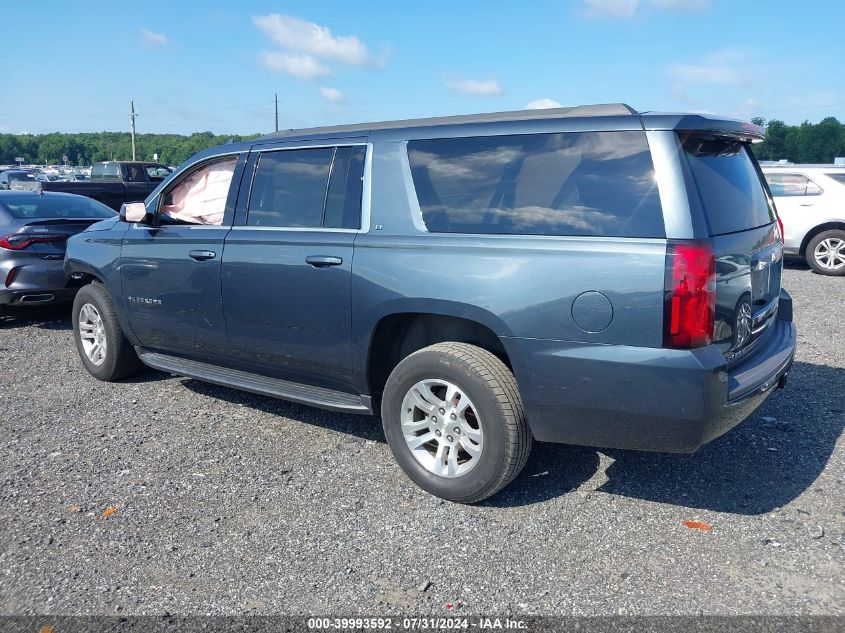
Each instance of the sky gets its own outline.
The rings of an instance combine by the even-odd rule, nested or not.
[[[0,133],[128,131],[130,99],[136,104],[138,132],[243,134],[272,132],[274,124],[274,93],[279,93],[280,129],[334,124],[593,103],[624,102],[639,110],[711,112],[746,119],[755,116],[795,123],[834,116],[845,122],[845,2],[834,0],[525,0],[507,2],[465,0],[385,1],[213,1],[75,2],[44,0],[37,2],[4,2],[0,33],[5,61],[0,79]]]

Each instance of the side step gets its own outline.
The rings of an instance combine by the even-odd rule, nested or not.
[[[370,396],[360,396],[292,382],[169,355],[150,351],[136,346],[136,351],[141,361],[152,368],[184,376],[219,385],[334,411],[359,414],[373,414]]]

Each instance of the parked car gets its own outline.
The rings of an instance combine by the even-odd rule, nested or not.
[[[67,182],[57,182],[43,183],[42,188],[46,190],[83,195],[99,201],[117,211],[124,202],[143,201],[171,172],[169,167],[155,163],[123,161],[109,161],[93,164],[90,179]]]
[[[201,152],[186,162],[141,205],[126,205],[119,216],[68,240],[65,272],[88,283],[76,297],[72,313],[75,340],[83,366],[100,381],[126,378],[143,364],[176,374],[346,413],[380,414],[389,446],[407,476],[428,492],[460,503],[481,501],[509,483],[524,465],[534,440],[628,449],[691,452],[744,420],[787,378],[797,342],[790,296],[781,288],[782,244],[772,202],[748,144],[762,138],[762,129],[751,124],[696,115],[641,114],[622,104],[391,122],[294,131]]]
[[[117,217],[114,211],[91,199],[70,194],[17,191],[0,191],[0,317],[8,314],[12,308],[71,301],[80,283],[68,281],[62,269],[67,238],[104,219]]]
[[[765,166],[763,170],[784,227],[784,254],[804,257],[813,270],[824,275],[845,275],[845,167],[786,165],[782,166]]]
[[[12,189],[25,190],[38,190],[40,186],[35,173],[25,170],[15,169],[13,170],[7,170],[0,172],[0,190],[8,190]]]

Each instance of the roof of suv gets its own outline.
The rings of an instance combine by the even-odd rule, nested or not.
[[[365,123],[286,130],[262,136],[259,141],[287,140],[344,135],[382,130],[391,130],[438,126],[453,126],[469,124],[565,119],[608,117],[623,119],[638,119],[644,130],[671,130],[704,131],[756,140],[763,139],[764,132],[762,127],[737,120],[701,114],[638,112],[625,103],[610,104],[584,105],[572,107],[510,111]]]

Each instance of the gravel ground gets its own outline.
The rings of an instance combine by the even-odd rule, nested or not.
[[[481,506],[467,507],[439,501],[415,488],[395,465],[376,420],[329,413],[149,371],[123,384],[103,384],[87,376],[76,355],[66,311],[37,312],[0,326],[0,613],[7,614],[465,614],[845,614],[845,342],[845,279],[824,278],[799,265],[789,265],[783,282],[794,297],[801,347],[786,391],[779,391],[747,422],[689,457],[537,444],[522,475],[504,491]],[[711,533],[687,528],[686,519],[713,524]]]

